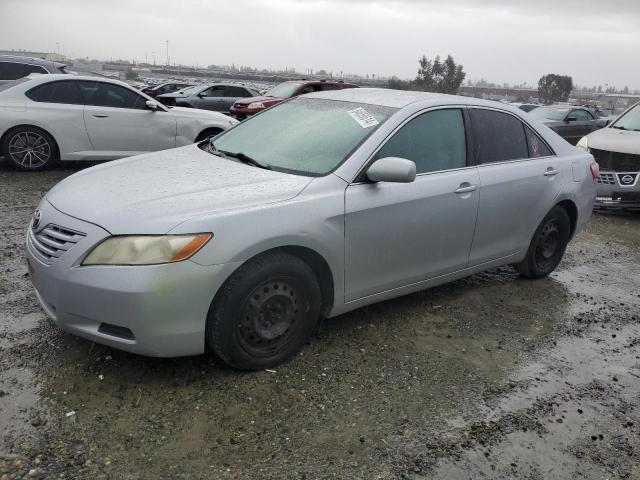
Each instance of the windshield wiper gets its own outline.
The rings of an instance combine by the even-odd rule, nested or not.
[[[611,128],[623,130],[627,130],[627,128],[623,126],[614,126]]]
[[[233,152],[222,150],[217,149],[212,141],[210,144],[210,152],[216,155],[219,155],[224,157],[237,159],[243,163],[258,167],[264,169],[271,170],[272,168],[270,166],[258,161],[247,155],[241,152]]]

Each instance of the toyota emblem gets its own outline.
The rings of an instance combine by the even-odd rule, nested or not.
[[[32,223],[31,225],[33,230],[37,229],[40,223],[42,215],[41,211],[37,208],[33,216]]]
[[[635,179],[634,176],[630,175],[625,175],[621,177],[620,180],[622,184],[629,185],[633,183]]]

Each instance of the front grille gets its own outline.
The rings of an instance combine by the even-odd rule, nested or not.
[[[640,155],[621,153],[595,149],[591,149],[590,152],[593,155],[601,170],[611,170],[621,172],[631,172],[640,170]]]
[[[597,182],[598,184],[607,185],[615,185],[616,183],[614,173],[602,172],[598,175]]]
[[[54,224],[49,224],[37,233],[30,229],[28,236],[29,242],[33,249],[44,262],[51,263],[56,260],[75,245],[79,241],[87,234],[68,229]]]

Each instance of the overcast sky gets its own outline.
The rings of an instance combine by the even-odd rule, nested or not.
[[[150,59],[154,51],[157,63],[166,61],[164,40],[168,39],[171,61],[186,64],[232,64],[271,68],[294,67],[303,72],[308,68],[410,78],[415,76],[418,57],[452,54],[464,66],[468,78],[476,80],[482,78],[498,83],[535,83],[543,73],[570,74],[578,85],[610,85],[640,89],[640,0],[402,0],[380,1],[358,0],[341,1],[297,0],[0,0],[0,49],[10,48],[55,51],[57,42],[62,53],[72,57]]]

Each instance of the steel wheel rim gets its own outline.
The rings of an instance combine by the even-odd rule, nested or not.
[[[559,225],[554,221],[545,224],[542,230],[536,246],[536,261],[538,265],[543,266],[552,261],[556,257],[560,247],[561,231]]]
[[[43,136],[34,132],[19,132],[11,137],[8,148],[8,152],[10,157],[13,162],[25,168],[29,169],[38,168],[48,163],[51,157],[51,147],[48,140]]]
[[[305,298],[303,286],[296,280],[292,278],[276,278],[262,283],[252,291],[241,307],[237,330],[238,339],[243,348],[253,356],[266,357],[276,354],[290,342],[301,322],[304,311]]]

